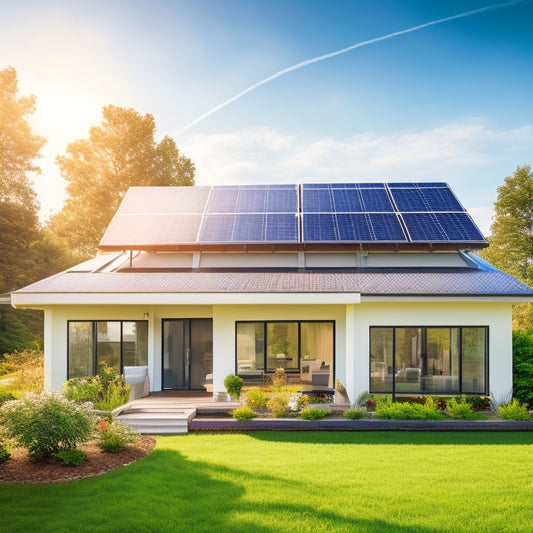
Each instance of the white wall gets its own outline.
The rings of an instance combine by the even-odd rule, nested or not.
[[[368,302],[344,305],[209,305],[127,306],[52,306],[45,311],[45,388],[59,388],[67,378],[67,320],[145,320],[145,312],[149,315],[149,345],[148,352],[151,390],[161,390],[161,321],[165,318],[213,318],[214,391],[224,391],[223,380],[229,374],[235,372],[235,321],[261,320],[335,320],[335,377],[344,384],[352,402],[360,393],[369,389],[369,326],[489,326],[489,358],[490,391],[497,398],[508,392],[512,386],[512,356],[511,303],[439,301],[441,302]]]

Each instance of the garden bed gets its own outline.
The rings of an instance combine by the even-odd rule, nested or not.
[[[57,461],[53,459],[46,462],[37,462],[29,458],[26,450],[22,448],[11,449],[11,457],[5,462],[0,464],[0,482],[7,483],[43,484],[64,482],[96,476],[117,469],[135,462],[149,454],[154,449],[156,441],[152,436],[142,435],[134,444],[129,446],[123,451],[116,453],[105,453],[97,446],[97,441],[93,441],[78,447],[87,454],[86,459],[77,467],[64,467]]]

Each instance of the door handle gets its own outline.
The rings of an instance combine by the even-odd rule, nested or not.
[[[189,367],[190,364],[190,360],[191,350],[190,348],[187,348],[186,353],[186,363]]]

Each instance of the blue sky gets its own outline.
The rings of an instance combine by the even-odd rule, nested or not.
[[[19,73],[21,93],[37,95],[37,111],[32,121],[34,131],[49,139],[40,164],[44,172],[35,181],[44,215],[59,207],[64,196],[60,175],[54,161],[70,141],[87,137],[89,127],[101,121],[101,107],[112,103],[155,115],[159,135],[173,135],[183,153],[197,164],[197,184],[302,182],[317,181],[447,181],[487,235],[496,188],[520,165],[533,163],[533,1],[527,0],[442,23],[374,43],[288,73],[248,93],[186,130],[182,128],[218,105],[273,74],[305,60],[429,22],[502,3],[484,0],[313,0],[67,1],[0,1],[0,69],[12,65]]]

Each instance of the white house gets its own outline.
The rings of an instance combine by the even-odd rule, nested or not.
[[[188,187],[131,187],[101,240],[100,256],[12,293],[13,306],[45,310],[45,385],[57,389],[70,377],[94,374],[98,361],[118,366],[148,365],[151,390],[194,389],[224,391],[223,379],[233,372],[254,383],[283,367],[290,382],[301,384],[303,389],[332,388],[339,379],[353,400],[359,393],[504,395],[512,388],[511,304],[533,300],[533,290],[479,258],[475,252],[488,244],[446,183],[339,183],[330,184]]]

